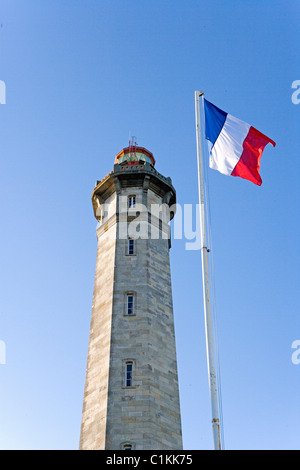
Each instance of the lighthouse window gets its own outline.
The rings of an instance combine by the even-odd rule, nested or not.
[[[128,255],[134,255],[135,253],[135,240],[131,239],[129,239],[128,242]]]
[[[125,383],[126,387],[131,387],[132,385],[132,381],[133,363],[131,361],[127,361],[129,362],[126,362],[125,373]]]
[[[127,315],[133,315],[134,311],[134,295],[132,294],[127,294],[127,306],[126,311]]]
[[[136,196],[134,195],[132,195],[128,197],[128,209],[133,208],[135,207],[136,203]]]
[[[125,450],[134,450],[135,448],[135,444],[134,442],[126,441],[122,443],[121,442],[120,449]]]
[[[126,450],[132,450],[132,445],[130,444],[124,444],[123,449]]]

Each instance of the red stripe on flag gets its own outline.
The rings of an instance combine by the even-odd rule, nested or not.
[[[259,174],[261,156],[266,145],[270,143],[275,147],[275,142],[269,138],[253,127],[251,126],[247,135],[243,143],[243,151],[240,159],[233,170],[231,174],[233,176],[237,176],[249,180],[258,185],[262,185],[262,180]]]

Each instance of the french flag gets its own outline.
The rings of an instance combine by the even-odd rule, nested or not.
[[[275,147],[275,142],[250,125],[223,111],[205,99],[204,100],[205,122],[205,137],[211,144],[209,164],[210,168],[215,169],[226,175],[238,176],[259,185],[263,184],[259,173],[261,156],[266,145],[270,143]]]

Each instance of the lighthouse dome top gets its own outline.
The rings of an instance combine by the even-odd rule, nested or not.
[[[130,165],[143,164],[148,163],[154,167],[155,165],[155,159],[153,155],[150,151],[143,147],[138,146],[135,142],[130,141],[128,147],[124,148],[116,155],[115,160],[115,164],[124,165],[122,164]]]

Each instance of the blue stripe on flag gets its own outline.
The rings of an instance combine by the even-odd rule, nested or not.
[[[205,99],[204,98],[205,121],[205,136],[213,145],[217,139],[224,125],[228,113],[226,113]]]

